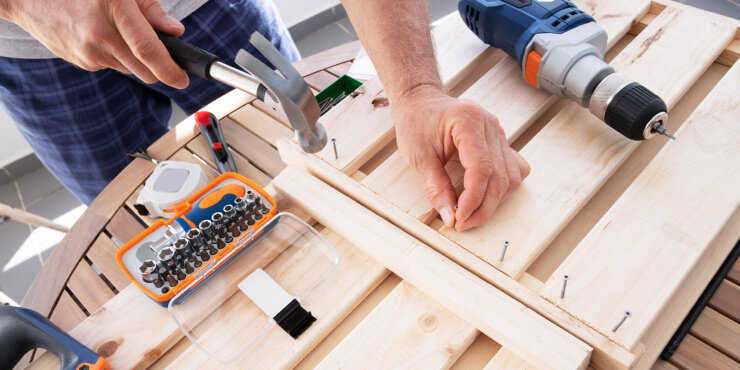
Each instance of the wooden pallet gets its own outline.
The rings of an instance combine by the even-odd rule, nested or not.
[[[555,367],[648,368],[740,234],[738,179],[737,113],[740,101],[736,87],[740,81],[738,22],[666,1],[575,1],[584,10],[593,14],[610,35],[608,59],[617,67],[663,97],[671,108],[669,126],[680,138],[673,144],[659,138],[638,145],[624,140],[580,108],[528,87],[522,80],[516,62],[478,42],[455,14],[433,30],[444,83],[456,95],[476,101],[499,116],[510,141],[530,162],[534,170],[521,189],[504,204],[491,224],[462,234],[446,230],[421,191],[421,187],[396,150],[389,108],[370,104],[384,93],[378,81],[368,81],[355,99],[347,99],[322,119],[330,136],[337,139],[340,158],[336,161],[330,148],[315,156],[302,154],[289,139],[291,127],[240,91],[231,93],[206,107],[220,117],[240,172],[275,194],[280,206],[315,225],[342,253],[342,266],[307,305],[319,319],[298,341],[279,335],[267,338],[235,364],[245,368],[326,367],[502,368]],[[51,259],[58,263],[33,285],[64,289],[58,298],[33,293],[23,304],[50,314],[52,321],[107,358],[115,368],[210,368],[219,366],[189,342],[163,309],[152,302],[123,276],[113,258],[118,246],[144,229],[130,209],[153,165],[138,159],[93,204],[73,230]],[[739,355],[738,280],[728,279],[711,308],[706,310],[671,364],[684,368],[736,366]],[[205,142],[190,118],[148,149],[153,158],[198,162],[213,179],[217,172]],[[358,43],[298,63],[298,68],[316,92],[346,72],[359,47]],[[264,268],[298,276],[311,273],[309,265],[290,269],[276,260]],[[44,354],[31,364],[33,368],[54,367],[55,357]],[[611,329],[626,308],[635,314],[614,334]],[[571,275],[565,299],[559,297],[563,273]],[[504,263],[498,261],[503,239],[511,241]],[[447,166],[459,185],[460,168],[453,162]],[[324,183],[281,161],[307,169]],[[64,256],[84,255],[81,260],[69,261]]]

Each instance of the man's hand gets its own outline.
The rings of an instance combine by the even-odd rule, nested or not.
[[[436,86],[420,85],[400,97],[392,108],[399,149],[414,170],[424,186],[425,194],[442,218],[446,226],[462,231],[484,224],[490,218],[501,201],[509,194],[517,189],[530,172],[530,165],[508,145],[504,132],[496,117],[473,102],[451,98]],[[457,154],[465,172],[463,181],[464,189],[458,198],[444,165]],[[454,205],[458,205],[458,211],[454,211]]]
[[[167,14],[156,0],[0,0],[0,16],[19,25],[58,56],[88,71],[95,71],[107,68],[112,68],[127,74],[132,73],[145,82],[150,84],[159,81],[176,88],[185,88],[189,82],[186,74],[172,59],[156,35],[155,29],[177,37],[185,31],[183,25]]]

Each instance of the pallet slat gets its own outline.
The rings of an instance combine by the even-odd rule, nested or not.
[[[740,285],[740,259],[738,259],[738,260],[733,266],[731,270],[728,274],[726,278],[727,279],[735,283],[736,284]]]
[[[254,134],[246,130],[237,123],[228,118],[220,119],[224,135],[227,139],[230,146],[232,146],[242,154],[254,165],[268,176],[273,177],[277,175],[285,166],[280,160],[277,150],[261,139]]]
[[[276,146],[276,140],[280,137],[293,137],[293,130],[273,118],[260,110],[251,105],[247,105],[236,111],[229,116],[232,120],[236,122],[273,146]]]
[[[342,240],[332,232],[325,230],[324,234],[342,255],[342,265],[308,297],[300,303],[318,319],[297,341],[278,329],[272,331],[260,340],[259,348],[251,348],[232,363],[222,368],[232,368],[237,364],[245,368],[288,368],[294,366],[312,349],[366,296],[389,275],[389,271],[356,250],[351,244]],[[200,338],[210,342],[221,341],[226,345],[235,341],[242,334],[243,326],[249,325],[249,318],[265,315],[257,307],[253,306],[236,314],[244,321],[234,321],[232,328],[218,327],[216,331],[201,333]],[[298,282],[303,278],[310,282],[314,266],[310,263],[296,263],[305,257],[297,254],[295,257],[278,265],[268,265],[264,270],[272,276],[293,276],[285,280]],[[169,368],[177,369],[187,367],[213,368],[217,366],[210,358],[199,349],[193,346],[170,364]],[[228,309],[228,300],[221,310]]]
[[[119,292],[131,284],[131,280],[127,277],[118,264],[115,255],[119,249],[107,235],[101,234],[93,244],[87,254],[87,256],[100,270]]]
[[[667,144],[551,277],[542,292],[544,297],[629,349],[634,347],[679,285],[688,277],[688,273],[737,209],[740,201],[740,151],[736,143],[740,136],[740,127],[734,124],[736,117],[734,109],[740,102],[740,94],[736,88],[740,82],[740,65],[731,69],[677,133],[679,140]],[[611,330],[628,309],[634,315],[615,333]],[[565,300],[560,298],[563,274],[571,275]]]
[[[260,186],[264,187],[268,185],[271,179],[261,171],[253,165],[239,153],[234,151],[237,147],[231,146],[230,147],[235,164],[237,168],[237,172],[242,175],[253,181]],[[206,162],[209,166],[215,170],[218,168],[213,157],[213,153],[206,140],[200,135],[188,144],[187,148]]]
[[[304,77],[307,84],[312,88],[318,91],[322,91],[332,83],[337,80],[337,77],[330,73],[324,70],[312,74]]]
[[[363,321],[360,325],[345,338],[322,362],[317,368],[360,368],[369,364],[381,364],[385,367],[394,368],[448,368],[462,354],[478,335],[478,331],[473,327],[447,310],[406,282],[401,282]]]
[[[289,167],[272,181],[279,192],[303,208],[321,223],[337,232],[360,249],[457,315],[463,318],[485,334],[537,366],[545,368],[554,367],[581,368],[588,364],[591,354],[591,348],[505,294],[481,280],[474,275],[327,185],[294,167]]]
[[[524,360],[505,348],[501,348],[494,356],[490,362],[486,365],[484,369],[489,370],[507,369],[516,370],[533,369],[535,368],[528,364]]]
[[[123,244],[127,243],[143,231],[145,230],[144,226],[135,218],[127,208],[121,207],[114,215],[106,227],[106,230],[119,242]]]

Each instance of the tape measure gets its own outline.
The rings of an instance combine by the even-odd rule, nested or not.
[[[200,166],[189,162],[169,161],[164,161],[159,163],[146,182],[144,187],[137,199],[136,209],[139,215],[164,218],[171,218],[177,213],[176,206],[184,201],[208,184],[208,179]]]

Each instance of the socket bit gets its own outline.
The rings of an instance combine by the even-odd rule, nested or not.
[[[201,250],[200,253],[200,257],[203,262],[207,261],[211,258],[206,250]]]
[[[235,223],[234,223],[229,226],[229,230],[231,234],[233,237],[237,237],[240,235],[240,231],[238,225]]]
[[[158,269],[158,276],[162,281],[166,280],[169,273],[167,268],[163,266],[160,266]]]
[[[159,260],[161,265],[165,267],[173,274],[176,267],[175,251],[173,247],[169,246],[162,249],[157,255],[158,260]]]
[[[163,295],[164,294],[165,294],[169,292],[169,288],[167,287],[163,287],[161,291]]]
[[[255,221],[253,216],[250,212],[245,218],[248,226],[251,226],[255,224]]]
[[[239,197],[235,199],[235,207],[240,217],[245,217],[248,212],[249,212],[248,208],[247,203],[244,199],[244,198]]]
[[[212,215],[211,220],[214,226],[218,227],[220,224],[220,226],[224,226],[224,217],[223,213],[219,212],[216,212]]]
[[[151,260],[146,260],[142,262],[139,268],[143,282],[152,283],[153,278],[156,277],[157,266],[155,262]]]
[[[152,280],[152,282],[156,288],[161,288],[164,284],[163,280],[158,276]]]
[[[225,223],[224,226],[229,227],[234,224],[236,216],[236,210],[233,205],[227,204],[229,205],[224,206],[223,210]]]
[[[269,210],[264,204],[261,206],[260,213],[263,215],[265,215],[269,213]]]
[[[193,267],[195,268],[199,268],[202,264],[203,263],[199,260],[197,260],[193,263]]]
[[[216,246],[218,250],[223,249],[226,245],[225,241],[223,239],[219,238],[217,241]]]
[[[176,240],[174,244],[175,252],[176,250],[177,255],[184,259],[192,255],[192,248],[189,243],[187,239],[183,238],[179,238],[181,239]]]
[[[215,231],[213,227],[213,223],[209,220],[204,220],[199,223],[199,228],[205,239],[208,242],[212,241],[215,237]]]
[[[237,221],[237,224],[241,232],[243,232],[247,230],[248,228],[248,226],[246,222],[244,217],[240,217]]]
[[[256,203],[259,198],[256,198],[251,190],[247,190],[245,200],[247,203],[247,208],[250,212],[255,209]]]
[[[178,283],[176,277],[173,275],[168,275],[167,280],[167,281],[171,288],[174,288],[177,284]]]
[[[193,247],[194,247],[195,251],[197,251],[201,250],[204,246],[205,242],[204,237],[200,230],[198,229],[190,229],[187,234],[187,237]]]
[[[177,270],[176,275],[179,280],[184,280],[186,277],[186,275],[182,270],[178,269]]]
[[[209,252],[211,256],[216,255],[218,253],[218,249],[212,244],[209,244]]]
[[[189,263],[186,262],[185,265],[185,270],[187,274],[190,274],[194,272],[194,270],[193,266]]]

